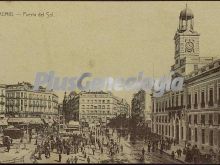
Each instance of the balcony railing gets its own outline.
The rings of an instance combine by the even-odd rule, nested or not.
[[[194,104],[194,109],[197,109],[198,108],[198,104]]]
[[[203,125],[205,125],[205,120],[202,120],[201,123]]]
[[[187,109],[191,109],[191,105],[187,105]]]
[[[213,120],[209,120],[209,125],[213,125]]]
[[[169,107],[164,110],[180,110],[185,108],[185,106],[176,106],[174,107]]]
[[[213,107],[211,106],[215,106],[214,105],[213,101],[209,101],[208,106]]]
[[[205,108],[205,102],[202,102],[201,104],[201,108]]]

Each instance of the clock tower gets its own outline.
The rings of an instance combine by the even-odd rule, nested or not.
[[[171,68],[171,70],[179,74],[184,75],[198,68],[199,52],[199,38],[200,34],[194,30],[194,15],[191,9],[189,9],[186,4],[186,8],[184,9],[180,12],[179,21],[179,26],[176,32],[174,37],[175,45],[175,53],[174,60],[175,58],[175,63]]]

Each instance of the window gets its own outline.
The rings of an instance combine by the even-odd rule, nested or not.
[[[191,108],[191,95],[189,93],[188,98],[188,108]]]
[[[212,147],[213,145],[213,130],[210,130],[209,137],[209,143]]]
[[[197,115],[194,115],[194,124],[197,124]]]
[[[181,139],[183,139],[183,135],[184,131],[183,133],[183,127],[181,127]]]
[[[204,124],[205,126],[205,115],[201,115],[201,124]]]
[[[167,135],[167,124],[165,127],[165,135]]]
[[[209,124],[212,125],[213,123],[213,115],[211,114],[209,114]]]
[[[214,89],[210,88],[209,93],[209,106],[213,106],[213,90]]]
[[[220,105],[220,86],[218,89],[218,105]],[[220,84],[219,83],[219,85],[220,85]]]
[[[183,106],[183,94],[181,94],[181,106]]]
[[[174,126],[172,126],[172,137],[174,137]]]
[[[178,106],[178,95],[176,95],[176,106]]]
[[[174,107],[174,94],[172,97],[172,107]]]
[[[202,144],[205,144],[205,129],[202,129]]]
[[[189,124],[191,124],[191,115],[189,115]]]
[[[170,126],[168,126],[168,127],[169,137],[170,135]]]
[[[194,108],[196,109],[198,107],[197,102],[197,93],[195,93]]]
[[[197,136],[197,128],[195,128],[195,142],[197,142],[198,141]]]
[[[191,142],[191,128],[189,128],[189,139]]]
[[[194,65],[194,70],[198,70],[198,65]]]
[[[185,71],[185,67],[181,69],[181,72],[184,73]]]
[[[220,126],[220,114],[218,114],[218,123]]]
[[[201,107],[204,108],[205,106],[205,92],[203,90],[201,93]]]

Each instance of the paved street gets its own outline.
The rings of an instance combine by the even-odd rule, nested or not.
[[[123,151],[120,150],[120,152],[111,156],[110,156],[108,148],[106,147],[103,148],[104,150],[102,154],[97,145],[93,156],[92,148],[88,144],[85,148],[85,151],[87,155],[87,158],[84,158],[84,154],[79,150],[79,152],[75,154],[74,153],[70,153],[70,155],[64,154],[62,154],[62,158],[61,163],[62,163],[66,163],[68,158],[71,159],[71,157],[75,158],[75,155],[78,159],[77,163],[87,163],[87,159],[89,155],[90,161],[90,163],[166,163],[180,163],[174,160],[171,160],[170,156],[163,154],[162,155],[158,152],[150,153],[147,152],[147,145],[143,143],[145,142],[139,141],[134,144],[130,142],[130,141],[123,138],[120,138],[120,142],[118,142],[121,147],[122,144],[123,148]],[[1,149],[1,154],[0,152],[1,160],[1,161],[5,161],[14,159],[15,158],[20,158],[24,156],[24,163],[33,163],[33,159],[31,159],[31,156],[34,151],[36,147],[36,145],[34,145],[35,140],[33,139],[31,143],[27,145],[27,149],[23,149],[23,145],[20,146],[20,149],[15,149],[17,148],[14,146],[19,146],[14,144],[12,148],[9,152],[5,152],[5,148],[3,146]],[[59,158],[56,150],[54,150],[54,151],[50,153],[50,158],[46,158],[43,153],[41,157],[42,158],[41,160],[37,160],[38,163],[59,163],[61,162],[58,162]],[[141,160],[142,156],[142,149],[144,145],[145,151],[146,149],[144,160]],[[116,141],[117,141],[117,133],[112,133],[109,134],[114,135],[110,137]],[[99,136],[100,139],[104,137],[105,136]],[[18,142],[13,142],[16,143]]]
[[[143,141],[139,141],[134,144],[127,140],[123,139],[125,138],[121,138],[119,143],[123,146],[123,152],[121,151],[117,154],[110,156],[108,149],[104,147],[104,151],[102,154],[101,152],[97,147],[93,156],[92,147],[91,149],[89,145],[85,147],[85,151],[90,158],[90,163],[166,163],[164,164],[173,163],[181,163],[179,162],[171,159],[169,155],[163,154],[162,155],[158,152],[150,153],[147,152],[147,146]],[[25,155],[25,163],[30,163],[34,161],[30,159],[31,153],[33,153],[36,146],[36,145],[33,144],[34,139],[31,144],[29,144],[28,150],[20,150],[19,154],[16,155],[16,157]],[[62,163],[66,163],[68,158],[70,159],[71,157],[75,158],[76,155],[78,159],[77,163],[87,163],[87,159],[86,159],[81,151],[75,154],[71,153],[69,154],[71,155],[63,154],[62,153],[62,157],[61,164]],[[59,159],[56,150],[52,152],[51,152],[49,158],[46,158],[43,153],[42,158],[42,160],[37,160],[38,163],[59,163],[61,162],[58,162]],[[141,160],[142,156],[141,149],[142,151],[143,145],[145,149],[146,150],[144,160]],[[9,157],[5,156],[5,158],[10,158],[10,155],[12,155],[12,152],[16,152],[15,149],[9,152],[9,153],[5,152],[4,155],[9,155]],[[116,132],[110,137],[116,140],[117,138],[117,134]]]

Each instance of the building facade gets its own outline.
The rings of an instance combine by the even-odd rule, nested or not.
[[[150,95],[145,92],[144,90],[141,90],[134,94],[131,103],[131,116],[133,120],[136,120],[141,123],[141,122],[143,123],[150,124],[151,118],[151,113],[150,115],[151,109],[151,99]]]
[[[74,92],[71,92],[67,97],[66,91],[65,93],[63,103],[63,113],[65,121],[65,123],[70,123],[68,122],[72,120],[77,121],[79,121],[79,94],[73,91]]]
[[[66,94],[65,93],[64,100],[64,106],[63,104],[65,117],[66,122],[70,121],[71,120],[80,121],[80,123],[89,123],[87,124],[96,123],[100,123],[107,124],[110,119],[114,118],[120,114],[129,115],[129,106],[125,100],[116,97],[110,92],[83,92],[83,91],[78,94],[75,92],[71,92],[67,98]]]
[[[2,84],[0,84],[0,114],[5,114],[6,110],[5,106],[6,108],[6,94],[5,93],[6,85]]]
[[[63,103],[59,103],[58,106],[58,116],[59,130],[60,131],[64,130],[65,126],[65,123],[63,109]]]
[[[36,91],[33,90],[33,85],[30,85],[32,84],[25,82],[20,83],[11,85],[6,85],[6,113],[7,115],[23,117],[36,117],[49,118],[54,117],[58,115],[58,96],[52,91],[46,91],[46,89],[42,87],[41,87]]]
[[[183,90],[178,92],[166,92],[162,97],[156,98],[152,97],[152,131],[164,137],[176,139],[181,146],[187,143],[196,144],[203,152],[209,151],[210,148],[214,150],[220,147],[220,83],[220,60],[212,57],[199,57],[199,34],[194,29],[194,16],[193,11],[186,7],[186,9],[182,10],[179,17],[179,27],[174,37],[175,43],[175,64],[171,67],[171,71],[174,71],[173,79],[176,76],[183,76],[184,78]]]

